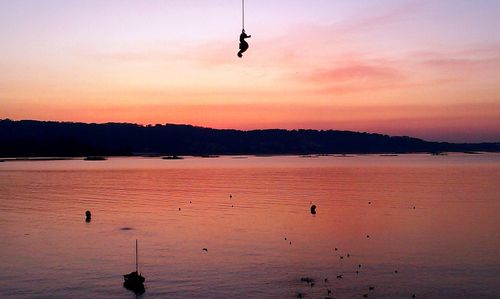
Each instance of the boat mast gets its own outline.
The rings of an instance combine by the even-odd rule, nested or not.
[[[138,273],[139,275],[138,268],[138,241],[136,238],[136,273]]]

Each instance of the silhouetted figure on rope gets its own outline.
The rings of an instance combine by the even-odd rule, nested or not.
[[[238,57],[242,58],[242,54],[249,49],[249,45],[245,40],[246,38],[250,38],[252,36],[246,34],[244,29],[243,29],[241,34],[240,35],[240,41],[239,48]]]

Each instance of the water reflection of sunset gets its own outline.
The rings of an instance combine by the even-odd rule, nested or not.
[[[134,262],[134,239],[139,238],[141,270],[147,277],[147,294],[153,296],[184,297],[236,297],[256,292],[265,297],[279,297],[301,291],[320,296],[327,286],[346,296],[354,296],[368,284],[375,284],[381,295],[397,297],[410,292],[439,294],[442,285],[454,286],[455,275],[460,275],[463,287],[456,290],[472,293],[494,281],[494,276],[487,274],[490,265],[498,265],[498,206],[495,202],[499,172],[497,155],[471,155],[456,154],[444,157],[426,155],[336,157],[321,157],[313,159],[282,157],[235,159],[224,157],[217,159],[188,158],[177,161],[136,158],[113,158],[96,164],[79,160],[52,162],[8,162],[0,165],[0,188],[5,196],[0,206],[4,244],[1,249],[2,263],[7,271],[3,278],[9,285],[15,284],[17,289],[37,294],[38,287],[49,285],[56,293],[70,287],[72,295],[81,291],[72,285],[83,283],[90,286],[87,294],[123,296],[125,291],[115,280],[118,274],[128,272]],[[313,276],[319,285],[312,289],[298,280],[304,276]],[[92,209],[92,221],[85,224],[83,212]],[[311,201],[318,206],[317,213],[314,217],[309,211]],[[328,276],[328,285],[320,281]],[[344,280],[334,279],[341,273]]]

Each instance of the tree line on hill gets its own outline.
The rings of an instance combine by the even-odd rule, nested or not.
[[[331,130],[290,130],[274,129],[245,131],[228,129],[216,129],[184,125],[167,124],[163,125],[149,125],[145,126],[127,123],[106,123],[102,124],[27,120],[15,121],[6,119],[0,121],[0,157],[70,157],[95,155],[112,156],[123,156],[143,154],[174,155],[231,155],[254,154],[259,155],[304,154],[367,153],[451,152],[456,151],[466,152],[475,151],[500,151],[500,143],[463,143],[431,142],[405,136],[390,136],[381,134]]]

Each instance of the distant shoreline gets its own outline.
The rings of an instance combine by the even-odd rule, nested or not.
[[[225,154],[218,156],[214,156],[208,157],[196,155],[187,155],[177,156],[180,158],[173,159],[169,159],[168,156],[162,155],[155,156],[143,155],[127,155],[107,156],[103,158],[142,158],[164,160],[182,160],[187,157],[188,158],[213,159],[229,157],[235,159],[245,159],[251,157],[261,158],[282,157],[314,158],[323,157],[334,157],[341,158],[345,157],[364,156],[397,157],[395,156],[417,154],[421,155],[442,156],[455,153],[456,154],[479,155],[490,153],[500,153],[498,152],[443,152],[438,154],[426,152],[409,152],[407,153],[342,153],[320,154],[286,154],[264,155],[254,155],[256,154],[240,155]],[[34,157],[0,157],[0,162],[28,162],[51,161],[66,161],[73,160],[90,161],[83,156],[51,157]],[[105,159],[95,161],[105,161]]]
[[[500,152],[500,142],[492,143],[462,143],[432,142],[406,136],[391,136],[373,133],[332,130],[291,130],[275,129],[246,131],[226,129],[216,129],[172,124],[143,126],[129,123],[109,123],[103,124],[23,120],[19,121],[0,120],[0,157],[32,157],[143,156],[185,156],[254,155],[259,156],[282,155],[304,155],[381,154],[429,153],[437,155],[446,152],[462,152],[466,153],[489,152]]]

